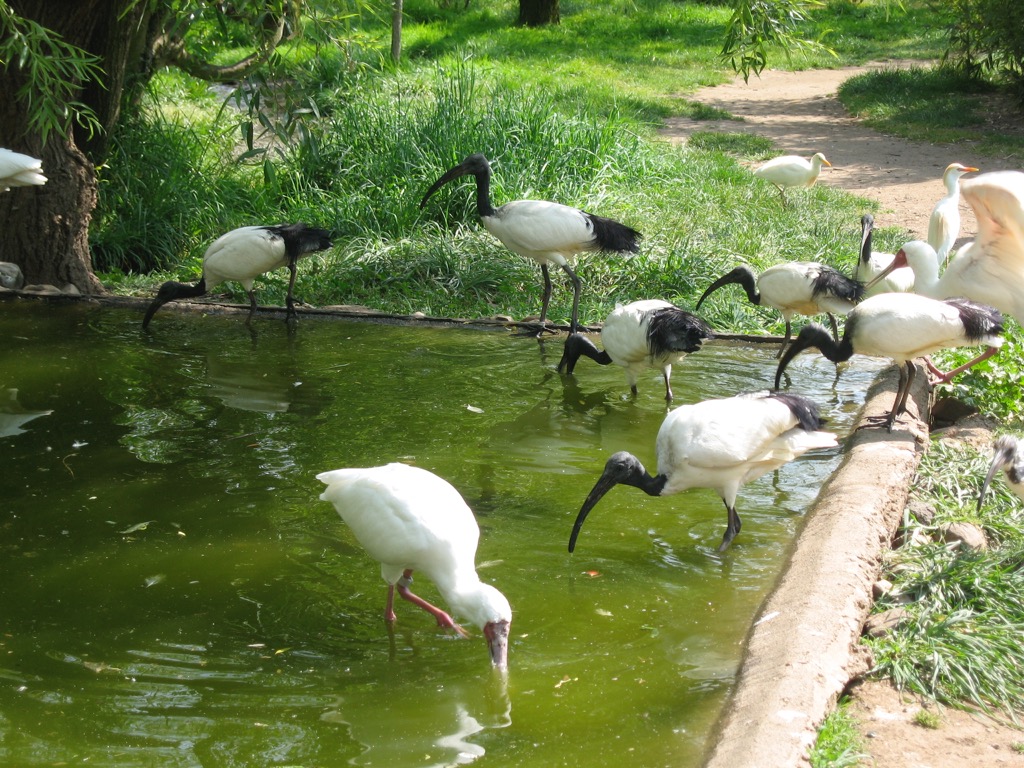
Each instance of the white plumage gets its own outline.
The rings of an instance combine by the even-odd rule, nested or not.
[[[786,202],[785,189],[790,188],[808,188],[813,186],[817,180],[823,165],[831,167],[830,163],[821,152],[815,154],[809,159],[793,155],[782,156],[771,159],[760,166],[754,171],[754,175],[771,183],[778,189],[785,206]]]
[[[475,517],[457,490],[444,480],[428,471],[398,463],[379,467],[342,469],[317,474],[317,478],[327,486],[320,498],[331,503],[370,556],[381,563],[381,576],[389,584],[385,618],[394,622],[393,597],[396,588],[402,598],[430,612],[441,626],[465,634],[449,614],[409,591],[413,571],[422,573],[433,582],[456,616],[461,616],[482,629],[488,642],[492,663],[498,667],[506,667],[508,634],[512,616],[508,601],[496,588],[482,582],[477,575],[475,561],[479,532]]]
[[[300,224],[251,226],[238,228],[222,235],[209,246],[203,257],[203,273],[199,283],[191,285],[170,281],[164,283],[144,316],[143,327],[147,327],[154,313],[163,305],[174,300],[203,295],[225,281],[236,281],[245,288],[250,300],[250,311],[246,323],[251,321],[257,307],[254,286],[255,277],[285,266],[289,266],[290,276],[287,297],[288,317],[295,317],[293,292],[298,260],[305,255],[330,248],[332,244],[327,231]]]
[[[494,209],[490,199],[491,166],[483,154],[473,154],[443,174],[429,189],[420,203],[421,209],[440,187],[459,177],[473,174],[477,187],[476,202],[479,216],[486,229],[510,250],[540,264],[544,281],[544,290],[540,320],[541,332],[544,328],[551,292],[549,265],[559,266],[572,281],[574,292],[570,331],[578,330],[578,312],[581,284],[571,265],[572,259],[579,253],[593,251],[637,252],[641,236],[639,232],[616,221],[554,202],[530,200],[512,201]]]
[[[829,266],[814,262],[787,262],[769,268],[756,277],[749,267],[739,266],[712,283],[701,296],[696,306],[697,312],[708,296],[722,286],[734,283],[742,285],[751,304],[774,307],[781,313],[785,322],[785,336],[779,356],[788,344],[791,336],[791,320],[794,315],[812,316],[824,313],[828,314],[834,334],[839,336],[834,314],[847,315],[862,297],[863,286]]]
[[[889,292],[908,292],[913,290],[915,277],[912,269],[905,267],[889,271],[884,278],[876,279],[892,265],[896,254],[872,251],[872,245],[874,220],[872,214],[864,214],[861,219],[862,233],[861,252],[854,275],[855,279],[863,283],[870,284],[870,288],[865,286],[864,297]]]
[[[887,293],[865,299],[847,317],[843,338],[838,344],[821,326],[812,323],[805,326],[779,362],[775,378],[775,388],[779,389],[782,375],[791,360],[804,349],[815,347],[829,360],[836,363],[848,360],[855,354],[891,358],[900,368],[900,381],[893,408],[884,422],[889,430],[904,410],[908,392],[917,371],[913,359],[946,349],[963,346],[986,345],[990,349],[967,364],[939,377],[938,381],[948,381],[964,370],[993,355],[1002,344],[1002,318],[997,310],[964,299],[936,300],[910,293],[902,294]]]
[[[623,367],[632,393],[636,395],[638,376],[648,368],[661,369],[665,385],[667,401],[673,398],[670,381],[672,365],[682,360],[687,354],[698,351],[704,340],[714,337],[711,330],[700,318],[664,300],[652,299],[617,306],[606,319],[600,332],[604,350],[599,350],[585,335],[573,334],[567,337],[558,369],[572,375],[578,358],[585,356],[602,365],[615,364]]]
[[[996,473],[1001,469],[1005,471],[1007,483],[1011,491],[1024,501],[1024,446],[1019,438],[1009,435],[1002,435],[993,442],[993,458],[979,495],[977,508],[980,512],[988,488]]]
[[[656,444],[658,476],[650,476],[636,456],[621,451],[608,459],[603,472],[578,513],[569,542],[569,552],[573,551],[581,528],[589,512],[616,483],[636,487],[653,496],[671,495],[693,488],[711,488],[719,493],[727,509],[729,523],[718,551],[725,551],[740,530],[741,521],[734,506],[740,487],[796,458],[811,449],[836,446],[836,435],[822,431],[817,408],[808,398],[785,394],[754,394],[701,402],[676,408],[667,415],[658,433]]]
[[[937,253],[942,264],[946,262],[959,235],[961,224],[959,179],[965,174],[978,171],[976,167],[965,166],[959,163],[952,163],[946,167],[942,179],[946,193],[935,205],[929,219],[927,241]]]
[[[4,148],[0,148],[0,191],[7,191],[12,187],[43,185],[49,180],[42,172],[42,160]]]

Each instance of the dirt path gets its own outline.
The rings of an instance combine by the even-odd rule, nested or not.
[[[747,132],[767,137],[786,153],[807,156],[821,150],[833,164],[832,170],[825,169],[818,183],[832,185],[879,202],[882,210],[875,217],[878,226],[898,226],[923,239],[932,207],[944,193],[940,175],[950,162],[959,162],[988,171],[1017,168],[1011,162],[977,154],[968,146],[940,146],[888,137],[866,128],[848,116],[834,95],[839,85],[851,76],[873,69],[902,65],[896,61],[853,68],[791,72],[768,71],[746,84],[741,80],[700,91],[690,98],[741,117],[743,121],[696,121],[680,118],[670,120],[662,133],[673,141],[683,141],[695,131]],[[895,691],[887,683],[858,683],[851,692],[851,712],[858,723],[866,756],[860,765],[884,768],[994,768],[1011,765],[1024,766],[1024,756],[1016,750],[1024,741],[1024,731],[956,710],[939,708],[941,726],[931,730],[915,723],[914,716],[923,708],[937,710],[935,705]],[[961,243],[974,237],[975,219],[968,205],[962,205]]]

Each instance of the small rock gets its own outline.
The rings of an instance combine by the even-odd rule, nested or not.
[[[62,295],[62,292],[55,286],[48,284],[31,284],[23,287],[23,292],[39,295],[57,296]]]
[[[894,586],[892,582],[884,579],[880,579],[873,584],[872,590],[875,601],[891,592]]]
[[[988,543],[984,531],[978,526],[971,523],[961,522],[954,522],[940,525],[937,530],[939,540],[948,543],[959,543],[960,547],[975,551],[983,551],[988,549]]]
[[[8,289],[15,290],[21,289],[24,283],[24,277],[20,267],[16,264],[9,262],[0,262],[0,286]]]
[[[922,525],[932,525],[936,516],[936,510],[931,504],[918,500],[910,500],[907,505],[906,510],[916,521]]]
[[[956,398],[948,397],[942,397],[937,399],[931,410],[932,427],[933,431],[956,423],[967,417],[978,413],[978,408],[966,404]]]
[[[71,283],[67,283],[62,289],[62,293],[66,295],[79,296],[82,294],[78,287]]]
[[[869,616],[864,624],[863,633],[875,638],[882,637],[889,633],[910,618],[910,614],[905,608],[897,607]]]

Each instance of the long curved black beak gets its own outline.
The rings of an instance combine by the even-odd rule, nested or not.
[[[504,669],[508,667],[508,642],[510,630],[510,621],[497,621],[488,623],[484,627],[484,634],[487,640],[492,664],[495,668]]]
[[[422,199],[419,206],[422,209],[433,194],[444,185],[463,176],[468,175],[473,172],[467,168],[465,163],[460,163],[447,171],[430,187]]]
[[[982,508],[983,502],[989,487],[996,473],[1006,465],[1006,458],[1002,453],[997,451],[993,459],[986,477],[984,481],[978,498],[977,511],[980,512]]]
[[[581,508],[574,523],[568,545],[568,552],[573,553],[578,536],[585,520],[592,509],[609,490],[619,482],[612,477],[605,470],[588,495]]]

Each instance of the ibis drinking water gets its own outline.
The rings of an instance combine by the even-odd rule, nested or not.
[[[11,187],[17,187],[39,185],[44,185],[48,179],[42,172],[42,160],[4,148],[0,148],[0,192],[9,191]]]
[[[848,314],[862,297],[863,285],[829,266],[813,262],[788,262],[768,268],[757,277],[748,266],[739,266],[712,283],[701,296],[696,306],[698,313],[704,300],[721,286],[735,283],[742,286],[750,302],[756,305],[770,306],[780,311],[785,322],[785,336],[779,356],[789,343],[791,336],[791,318],[796,314],[811,316],[824,313],[828,314],[834,334],[838,339],[838,329],[834,314]]]
[[[512,614],[508,600],[494,587],[481,581],[476,570],[475,559],[480,529],[472,512],[456,489],[446,481],[429,471],[399,463],[379,467],[339,469],[318,474],[317,478],[327,486],[320,498],[331,503],[370,556],[381,563],[381,575],[388,585],[385,619],[394,622],[394,593],[431,614],[440,627],[452,629],[465,637],[465,632],[448,613],[410,591],[414,571],[418,571],[432,581],[455,615],[463,617],[482,630],[488,644],[492,664],[500,669],[507,666],[508,637]]]
[[[236,281],[244,287],[250,299],[250,311],[246,322],[250,323],[257,307],[254,286],[254,278],[287,265],[290,271],[287,299],[288,318],[296,316],[293,295],[297,262],[303,256],[330,248],[332,244],[327,231],[300,224],[241,227],[222,235],[209,246],[203,257],[203,272],[200,281],[194,285],[170,281],[164,283],[145,313],[142,326],[146,328],[156,311],[165,304],[178,299],[202,296],[224,281]]]
[[[572,259],[579,253],[592,251],[637,252],[641,236],[638,231],[619,222],[568,206],[548,201],[520,200],[508,202],[495,209],[490,198],[491,167],[484,154],[473,154],[446,172],[428,189],[420,204],[421,209],[433,194],[444,185],[462,176],[473,175],[476,181],[476,207],[484,227],[511,251],[540,264],[544,283],[540,323],[541,333],[544,329],[552,288],[549,265],[559,266],[572,282],[574,291],[570,327],[570,332],[578,331],[578,311],[581,288],[581,282],[571,266]]]
[[[815,184],[819,176],[822,166],[832,166],[822,153],[818,152],[809,159],[793,155],[782,156],[771,159],[760,166],[754,171],[754,175],[771,183],[779,190],[784,206],[788,204],[784,189],[791,188],[810,188]]]
[[[636,457],[626,452],[617,452],[609,458],[602,474],[581,507],[571,533],[568,549],[573,552],[584,521],[601,498],[617,484],[633,486],[652,496],[667,496],[693,488],[710,488],[718,492],[727,508],[728,524],[719,551],[727,549],[742,527],[735,503],[741,486],[793,460],[809,450],[836,446],[836,435],[821,430],[822,422],[815,404],[805,397],[790,394],[758,393],[683,405],[671,411],[662,423],[656,441],[658,474],[652,477]]]
[[[661,369],[664,381],[667,401],[674,399],[670,382],[672,365],[691,353],[699,351],[704,341],[714,337],[710,327],[699,317],[664,300],[652,299],[617,306],[606,319],[601,330],[601,338],[604,349],[600,351],[587,336],[573,333],[567,337],[557,370],[572,374],[579,358],[584,355],[601,365],[615,364],[624,368],[631,392],[636,396],[638,375],[648,368]]]
[[[963,165],[959,163],[952,163],[945,168],[942,180],[947,193],[935,204],[929,220],[927,241],[937,253],[939,261],[945,264],[959,235],[961,225],[959,180],[965,174],[978,171],[978,168]]]
[[[963,346],[986,345],[988,350],[968,363],[940,376],[935,383],[946,382],[964,370],[993,355],[1002,344],[1002,319],[998,310],[963,299],[936,300],[914,294],[885,293],[865,299],[847,317],[842,341],[836,342],[822,326],[812,323],[804,327],[778,363],[774,389],[779,390],[782,375],[793,358],[806,348],[815,347],[829,360],[836,363],[848,360],[855,354],[891,358],[900,368],[900,379],[893,407],[884,421],[889,431],[905,409],[908,393],[916,374],[915,358],[925,356],[940,350]]]
[[[979,513],[988,489],[996,473],[1001,469],[1005,471],[1007,482],[1012,492],[1024,501],[1024,446],[1018,437],[1003,435],[996,439],[993,445],[993,458],[979,495],[977,507]]]
[[[896,256],[895,254],[872,251],[874,220],[872,214],[864,214],[861,219],[862,232],[860,257],[854,275],[856,280],[865,284],[864,297],[887,292],[907,292],[913,290],[915,277],[913,270],[908,267],[894,269],[887,272],[885,277],[878,277],[888,270]]]

